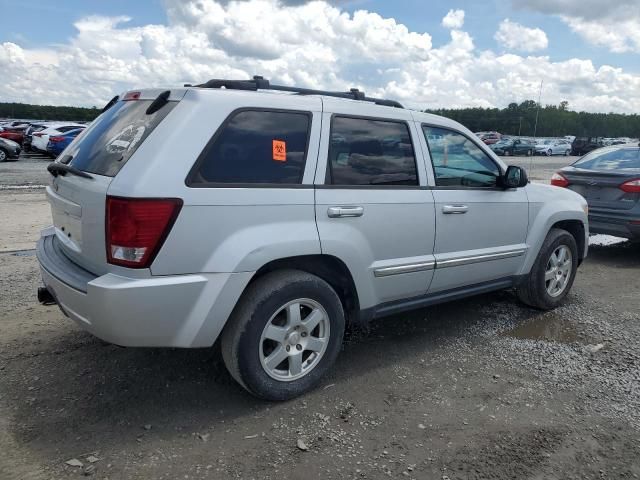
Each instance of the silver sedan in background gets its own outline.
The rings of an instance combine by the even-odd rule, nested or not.
[[[564,140],[545,140],[541,142],[536,144],[535,148],[536,154],[541,155],[545,155],[549,156],[556,155],[562,155],[569,156],[571,153],[571,144]]]

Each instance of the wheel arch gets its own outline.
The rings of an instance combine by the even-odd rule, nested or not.
[[[576,242],[578,249],[578,264],[581,264],[585,257],[586,238],[585,231],[585,225],[580,220],[574,219],[569,219],[556,222],[551,227],[565,230],[573,236]]]
[[[360,304],[358,292],[352,275],[346,264],[335,256],[324,254],[307,255],[294,256],[273,260],[265,264],[256,271],[246,288],[258,279],[268,273],[275,271],[288,269],[299,270],[320,277],[334,289],[340,298],[345,312],[345,317],[348,323],[359,320]]]

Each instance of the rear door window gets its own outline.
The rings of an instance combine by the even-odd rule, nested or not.
[[[233,113],[218,131],[202,153],[187,178],[187,185],[198,187],[254,184],[258,185],[287,184],[300,184],[303,177],[311,123],[311,114],[307,112],[247,109]]]
[[[383,120],[335,116],[332,120],[330,146],[329,150],[327,183],[333,185],[356,186],[394,186],[398,185],[415,186],[419,184],[415,156],[408,125],[402,121]]]
[[[178,102],[169,102],[157,111],[151,114],[145,114],[153,100],[138,100],[136,101],[119,101],[108,110],[99,116],[86,130],[78,141],[73,143],[72,149],[66,152],[62,159],[68,154],[72,156],[70,165],[80,170],[95,174],[114,177],[150,134],[175,106]]]

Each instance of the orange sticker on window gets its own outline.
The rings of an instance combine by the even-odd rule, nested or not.
[[[273,140],[273,157],[272,157],[274,161],[278,161],[285,162],[286,160],[286,142],[279,140]]]

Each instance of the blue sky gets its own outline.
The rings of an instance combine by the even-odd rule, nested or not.
[[[533,97],[542,78],[546,81],[544,96],[550,104],[566,99],[578,110],[639,112],[640,108],[640,0],[618,0],[606,3],[601,0],[461,0],[453,2],[441,0],[334,0],[307,3],[303,0],[69,0],[55,3],[44,0],[0,0],[0,68],[9,79],[0,84],[0,100],[82,104],[98,103],[123,88],[177,84],[204,80],[209,76],[241,76],[264,72],[277,81],[326,88],[365,87],[370,91],[407,101],[417,106],[496,106]],[[449,25],[442,19],[455,9],[465,20]],[[286,31],[269,18],[286,19]]]
[[[612,53],[605,48],[591,45],[574,33],[556,16],[535,12],[530,9],[514,7],[510,2],[497,0],[481,1],[462,0],[455,2],[440,0],[426,2],[422,0],[357,0],[342,2],[343,9],[350,12],[363,9],[378,13],[385,17],[392,17],[416,32],[428,32],[433,38],[435,46],[449,41],[448,30],[439,25],[441,20],[451,8],[466,10],[465,25],[480,49],[496,49],[497,45],[493,36],[500,21],[507,17],[526,26],[542,28],[549,38],[549,49],[543,53],[556,62],[570,58],[589,58],[597,65],[607,64],[624,68],[629,71],[640,72],[640,59],[637,53]],[[12,41],[29,47],[62,44],[76,33],[73,23],[83,17],[96,14],[108,16],[126,15],[132,18],[128,26],[139,26],[147,24],[167,24],[167,17],[162,0],[111,0],[107,1],[87,0],[66,0],[55,4],[48,0],[0,0],[0,41]]]

